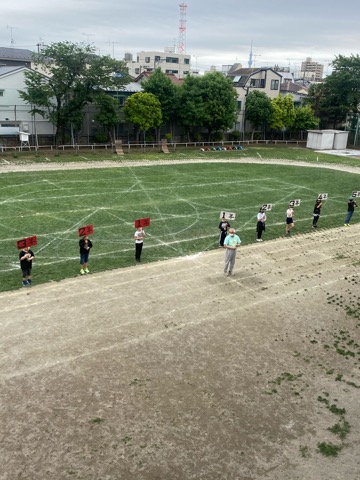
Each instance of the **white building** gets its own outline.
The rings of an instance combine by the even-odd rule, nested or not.
[[[25,66],[15,67],[7,66],[5,67],[0,67],[0,136],[15,135],[20,131],[29,133],[29,135],[54,135],[54,127],[50,122],[39,115],[34,116],[30,113],[31,107],[28,103],[21,99],[18,91],[26,89],[25,80],[25,71],[30,70]]]
[[[136,77],[143,72],[153,72],[155,69],[160,68],[162,72],[176,75],[180,78],[184,78],[187,74],[191,72],[191,55],[175,53],[174,48],[165,48],[164,52],[152,51],[142,51],[137,53],[136,61],[134,61],[131,53],[125,53],[125,59],[129,72],[132,77]]]

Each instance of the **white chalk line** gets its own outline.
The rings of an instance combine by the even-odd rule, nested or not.
[[[144,188],[143,184],[142,183],[137,176],[131,167],[129,167],[129,170],[139,184],[140,187],[143,192],[150,202],[150,203],[154,204],[154,200],[150,197],[149,190]],[[160,218],[164,223],[164,227],[170,232],[168,225],[168,224],[165,220],[160,209],[159,208],[155,206],[156,211],[157,211]],[[183,255],[183,251],[182,249],[178,250],[175,249],[175,251],[179,251],[181,255],[182,253]],[[156,240],[163,244],[163,241],[158,238],[156,238]]]

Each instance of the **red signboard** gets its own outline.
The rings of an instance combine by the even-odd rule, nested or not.
[[[150,218],[141,218],[143,219],[139,219],[135,220],[135,228],[142,227],[146,227],[150,226]]]
[[[18,241],[17,244],[17,248],[20,250],[24,248],[33,246],[37,245],[37,237],[35,236],[31,236]]]
[[[94,230],[94,228],[92,224],[91,225],[87,225],[78,229],[78,232],[79,236],[87,236],[93,234]]]

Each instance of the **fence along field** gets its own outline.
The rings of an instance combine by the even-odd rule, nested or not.
[[[16,246],[18,240],[36,234],[38,243],[34,250],[36,257],[33,268],[34,284],[79,275],[78,228],[87,224],[94,224],[93,245],[89,265],[92,272],[134,265],[134,221],[139,218],[151,217],[151,225],[147,230],[142,260],[148,262],[198,253],[218,247],[220,210],[236,212],[236,220],[233,224],[244,244],[255,241],[256,214],[263,203],[272,203],[272,210],[268,212],[267,229],[263,237],[265,241],[284,235],[285,213],[289,200],[300,199],[301,205],[295,208],[295,234],[311,231],[313,205],[319,193],[327,192],[329,197],[325,202],[319,222],[319,228],[342,226],[345,217],[348,198],[352,191],[359,190],[357,175],[337,171],[292,166],[207,163],[208,164],[164,165],[88,170],[10,173],[0,175],[1,230],[0,235],[1,256],[0,277],[0,291],[19,288],[21,278]],[[359,215],[356,211],[352,221],[357,222]]]

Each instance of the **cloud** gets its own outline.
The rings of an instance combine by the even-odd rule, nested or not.
[[[348,0],[345,7],[308,0],[300,2],[270,2],[263,0],[249,2],[188,0],[186,12],[186,43],[187,51],[202,69],[237,62],[247,65],[252,42],[257,65],[299,63],[309,56],[319,62],[330,62],[338,54],[350,55],[359,53],[360,33],[357,22],[360,12],[360,1]],[[39,0],[28,1],[18,0],[15,2],[5,2],[2,6],[0,30],[0,46],[10,46],[12,38],[15,47],[34,49],[41,39],[46,44],[63,41],[93,43],[101,54],[114,54],[118,59],[123,58],[125,52],[136,53],[142,50],[164,51],[164,47],[176,47],[178,39],[180,18],[179,1],[162,0],[123,2],[112,0],[65,0],[58,2]]]

